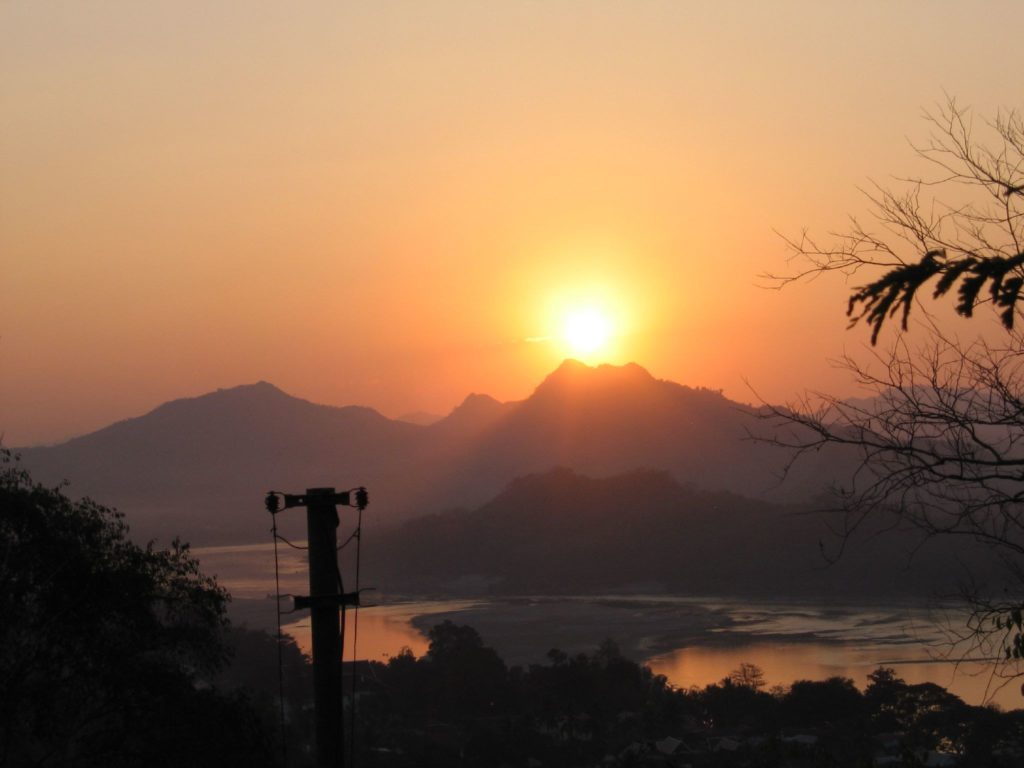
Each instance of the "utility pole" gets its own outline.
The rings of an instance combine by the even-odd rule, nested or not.
[[[337,528],[339,524],[337,505],[356,506],[361,510],[369,504],[366,488],[358,488],[353,495],[350,491],[336,492],[334,488],[311,488],[303,495],[269,493],[266,498],[267,509],[274,515],[280,510],[280,496],[284,501],[283,509],[305,506],[307,511],[309,574],[310,596],[294,598],[296,609],[309,608],[311,612],[315,718],[316,768],[341,768],[344,763],[344,725],[342,699],[342,655],[344,643],[339,616],[340,608],[359,605],[359,593],[344,593],[341,573],[337,563]],[[350,503],[354,494],[355,504]]]

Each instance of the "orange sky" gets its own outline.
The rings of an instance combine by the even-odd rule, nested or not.
[[[57,440],[145,411],[165,400],[262,379],[317,402],[370,405],[391,416],[418,410],[446,413],[472,390],[511,400],[523,397],[568,353],[557,337],[562,313],[578,303],[597,302],[610,310],[620,333],[604,359],[639,362],[657,376],[717,388],[738,399],[751,399],[743,379],[777,401],[808,387],[840,390],[850,385],[825,360],[867,340],[864,332],[845,332],[843,285],[826,280],[778,293],[757,288],[759,272],[784,270],[785,250],[773,230],[828,232],[865,207],[856,187],[916,171],[907,140],[927,135],[919,113],[949,92],[984,115],[1020,103],[1018,46],[1024,11],[1020,3],[895,3],[480,2],[285,3],[135,2],[59,3],[9,0],[0,5],[0,426],[6,446]]]

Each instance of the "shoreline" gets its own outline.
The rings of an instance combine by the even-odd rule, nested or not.
[[[510,667],[547,663],[547,652],[555,648],[569,655],[592,654],[606,638],[616,643],[624,656],[666,676],[673,685],[686,688],[718,682],[743,661],[762,666],[769,684],[789,685],[796,680],[850,677],[863,689],[869,673],[880,666],[894,667],[908,683],[934,682],[972,704],[981,704],[991,692],[986,685],[990,664],[963,665],[951,657],[926,609],[904,606],[824,605],[803,599],[769,603],[737,599],[640,595],[568,596],[522,596],[511,598],[450,598],[426,600],[394,595],[361,612],[359,658],[385,662],[405,647],[419,657],[428,651],[428,629],[446,620],[473,627]],[[233,603],[232,620],[274,632],[277,626],[272,599],[244,598]],[[285,615],[284,628],[306,652],[309,648],[308,612]],[[1022,707],[1021,697],[1010,685],[993,698],[1006,709]],[[347,644],[346,659],[354,652]]]
[[[511,664],[537,662],[553,647],[571,654],[593,650],[605,639],[614,640],[626,657],[639,662],[684,648],[732,648],[753,645],[789,644],[848,645],[868,642],[877,647],[909,647],[922,641],[899,626],[904,622],[924,623],[921,616],[907,613],[907,607],[851,605],[822,605],[809,601],[756,602],[735,598],[624,596],[574,596],[532,596],[487,599],[467,608],[415,616],[411,624],[423,633],[439,621],[449,620],[470,625]],[[554,639],[546,644],[541,638],[546,636]],[[932,632],[929,641],[938,639]]]

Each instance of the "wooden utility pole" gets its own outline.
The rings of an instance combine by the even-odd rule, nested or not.
[[[285,509],[305,505],[307,514],[310,595],[306,597],[295,596],[295,609],[309,608],[311,612],[315,718],[316,768],[341,768],[344,764],[344,732],[342,686],[342,655],[344,643],[339,616],[340,609],[345,606],[359,606],[359,593],[344,593],[341,573],[337,563],[337,529],[339,521],[336,505],[350,505],[350,492],[336,492],[334,488],[310,488],[304,495],[268,494],[267,509],[276,514],[279,505],[278,496],[283,496]],[[369,500],[363,487],[355,492],[357,508],[364,509]]]
[[[309,573],[317,762],[318,768],[334,768],[343,764],[344,720],[342,716],[341,657],[343,648],[340,630],[339,612],[342,583],[337,563],[337,528],[339,520],[335,505],[333,488],[307,489],[306,500],[309,555]]]

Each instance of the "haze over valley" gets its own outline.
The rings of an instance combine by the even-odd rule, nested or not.
[[[968,542],[933,541],[917,552],[922,537],[911,531],[876,538],[874,528],[861,532],[840,562],[828,565],[843,543],[830,525],[828,487],[853,469],[852,454],[829,449],[803,458],[783,476],[791,454],[766,440],[778,427],[760,409],[730,401],[718,392],[655,379],[638,364],[588,366],[569,359],[544,379],[526,401],[502,403],[484,394],[471,394],[449,415],[426,426],[389,419],[368,408],[321,406],[290,396],[265,381],[168,403],[146,414],[53,447],[22,449],[23,460],[37,477],[52,483],[68,480],[68,492],[103,499],[125,511],[133,534],[138,540],[183,538],[197,546],[268,543],[269,518],[262,506],[262,491],[302,492],[308,487],[349,484],[370,488],[372,503],[366,514],[366,540],[376,553],[365,568],[369,582],[390,593],[460,595],[622,591],[697,594],[825,595],[837,599],[876,595],[952,593],[969,568],[980,578],[989,570],[981,553]],[[277,520],[289,537],[304,539],[305,515],[284,513]],[[342,511],[342,538],[355,522],[352,513]]]

